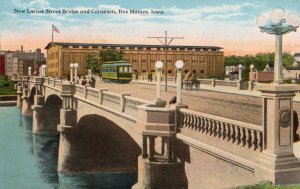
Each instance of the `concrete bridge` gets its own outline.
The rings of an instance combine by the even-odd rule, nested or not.
[[[297,89],[291,85],[270,85],[258,86],[258,90],[262,91],[261,112],[261,121],[242,121],[229,116],[221,116],[189,109],[186,105],[178,104],[173,108],[164,107],[165,103],[143,100],[132,96],[128,93],[119,94],[111,92],[104,88],[96,89],[56,79],[39,77],[32,78],[24,77],[18,81],[18,97],[17,106],[22,108],[22,115],[33,115],[33,134],[43,134],[51,132],[60,132],[58,171],[64,173],[106,171],[138,171],[138,183],[132,188],[225,188],[250,184],[264,180],[269,180],[276,184],[283,184],[300,183],[300,161],[294,156],[293,147],[294,134],[293,123],[293,98]]]

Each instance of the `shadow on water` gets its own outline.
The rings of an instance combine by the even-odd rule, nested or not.
[[[41,178],[41,182],[47,183],[51,188],[68,189],[87,189],[91,188],[112,189],[130,189],[137,181],[137,172],[125,173],[97,173],[73,174],[65,175],[57,173],[58,151],[59,139],[59,135],[54,134],[36,135],[32,134],[32,117],[20,116],[19,122],[19,126],[23,128],[26,132],[25,139],[30,147],[30,152],[33,156],[38,166],[38,171]]]

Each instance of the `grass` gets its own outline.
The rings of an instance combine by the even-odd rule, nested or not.
[[[15,95],[16,93],[17,92],[13,89],[14,87],[14,82],[11,80],[7,78],[9,77],[5,76],[0,76],[0,95]]]
[[[0,95],[15,95],[16,93],[15,89],[14,91],[12,87],[8,86],[6,87],[0,87]]]

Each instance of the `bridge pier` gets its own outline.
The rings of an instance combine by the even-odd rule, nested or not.
[[[22,105],[22,115],[27,116],[32,116],[31,103],[29,97],[29,84],[28,86],[29,81],[29,77],[24,76],[22,81],[23,83],[22,85],[23,87]]]
[[[22,106],[22,95],[23,91],[21,90],[23,90],[21,84],[21,83],[22,82],[18,81],[17,90],[16,94],[17,92],[17,102],[16,106],[19,108],[23,107]]]
[[[58,166],[58,172],[69,172],[72,168],[72,158],[76,158],[77,157],[72,157],[72,151],[71,153],[72,146],[71,142],[77,139],[74,138],[74,137],[77,130],[73,127],[76,125],[77,121],[77,110],[75,110],[75,106],[73,98],[73,95],[74,85],[70,84],[63,84],[62,86],[62,90],[61,95],[63,99],[63,107],[60,111],[60,123],[57,128],[60,133],[59,149]]]
[[[175,146],[175,136],[176,132],[175,125],[175,109],[169,109],[153,107],[140,106],[139,112],[140,120],[137,125],[142,129],[143,140],[142,149],[142,155],[138,159],[138,183],[131,188],[136,189],[151,189],[149,188],[162,189],[168,188],[177,189],[183,189],[188,188],[183,164],[177,161]],[[161,141],[156,140],[161,137]],[[155,149],[161,149],[160,152]]]
[[[264,131],[263,151],[258,157],[255,175],[257,181],[264,180],[268,180],[276,184],[287,184],[300,183],[300,161],[294,156],[293,151],[293,101],[297,87],[293,85],[262,85],[257,87],[257,89],[263,92],[264,101],[263,106],[264,117],[263,115],[264,123],[263,122]]]
[[[36,93],[34,96],[34,105],[32,105],[33,117],[33,125],[32,130],[33,134],[39,134],[44,131],[44,111],[45,97],[43,94],[43,86],[44,78],[40,77],[35,77],[34,84],[36,88]]]

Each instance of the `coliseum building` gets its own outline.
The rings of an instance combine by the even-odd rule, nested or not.
[[[132,69],[134,72],[141,73],[155,72],[155,62],[158,60],[165,62],[165,51],[163,45],[147,45],[125,44],[103,44],[81,43],[72,43],[50,42],[45,48],[47,51],[47,70],[49,76],[60,77],[64,77],[68,75],[70,71],[70,63],[78,63],[79,67],[78,72],[80,74],[86,74],[87,72],[85,62],[88,54],[94,54],[98,57],[101,50],[113,49],[124,52],[124,60],[132,64]],[[185,73],[190,72],[198,73],[197,74],[199,78],[208,77],[222,77],[224,74],[224,53],[221,47],[213,46],[173,46],[169,46],[167,50],[167,55],[168,73],[170,76],[174,75],[176,69],[174,64],[178,60],[183,60],[185,64],[183,69]]]

